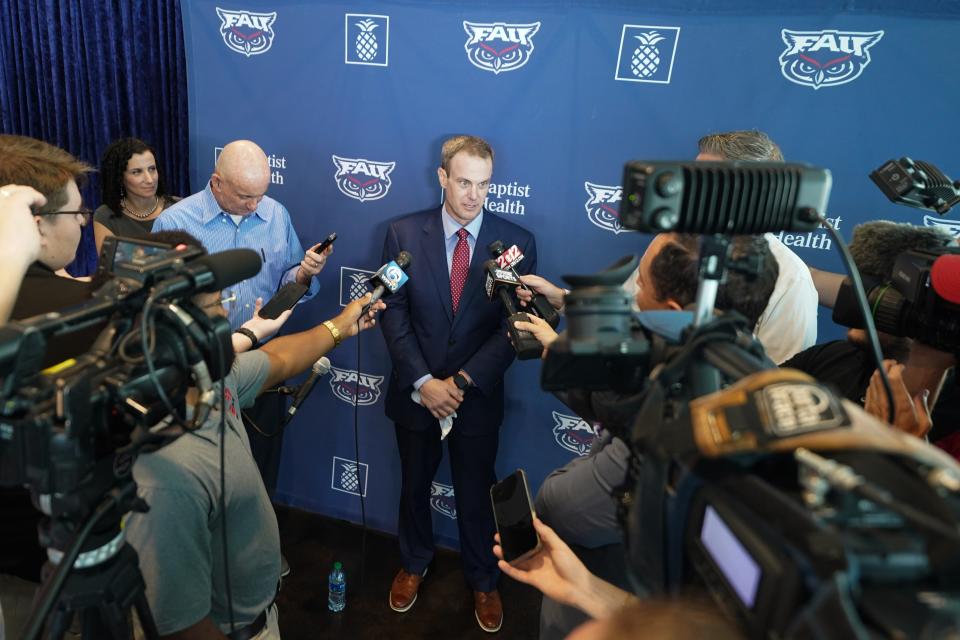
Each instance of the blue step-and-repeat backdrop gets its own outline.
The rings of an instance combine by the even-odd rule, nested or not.
[[[889,158],[906,155],[936,163],[949,174],[959,174],[960,117],[960,11],[955,3],[846,3],[855,9],[837,12],[835,2],[655,2],[595,1],[425,2],[404,1],[324,2],[183,0],[190,98],[191,175],[194,191],[204,188],[220,147],[233,139],[253,139],[266,150],[272,170],[270,195],[287,206],[304,246],[338,232],[335,252],[320,276],[321,294],[298,309],[285,330],[300,330],[337,314],[378,266],[388,220],[438,204],[442,196],[436,177],[441,141],[456,133],[485,136],[497,153],[487,207],[537,234],[540,274],[558,283],[562,273],[591,273],[625,254],[642,252],[650,237],[621,229],[617,216],[623,162],[631,159],[692,159],[701,134],[756,127],[770,133],[789,159],[831,168],[835,187],[827,215],[847,238],[856,223],[875,218],[936,224],[941,219],[888,203],[866,175]],[[329,354],[334,368],[305,404],[286,433],[278,500],[356,522],[360,517],[359,493],[365,495],[368,523],[381,530],[395,532],[400,474],[393,427],[382,412],[390,361],[380,331],[370,331],[354,341]],[[549,471],[586,452],[592,429],[538,387],[539,362],[514,363],[507,375],[507,415],[501,431],[498,476],[525,467],[535,491]],[[456,504],[445,462],[434,483],[435,528],[439,542],[456,547]],[[825,231],[781,236],[810,265],[837,271],[841,263]],[[358,403],[360,483],[355,472],[353,402]],[[836,338],[842,334],[821,312],[820,339]]]

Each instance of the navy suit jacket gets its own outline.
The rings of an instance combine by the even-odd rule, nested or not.
[[[428,410],[412,401],[413,383],[428,373],[442,380],[463,368],[477,385],[468,389],[452,429],[466,435],[479,435],[495,432],[503,420],[503,376],[516,355],[507,337],[506,313],[499,299],[489,300],[486,295],[483,263],[491,258],[487,246],[498,239],[508,247],[516,244],[525,256],[516,269],[522,274],[534,272],[536,265],[536,248],[533,234],[485,210],[457,314],[453,315],[441,210],[437,208],[408,215],[393,222],[388,229],[383,252],[383,262],[394,259],[402,249],[412,254],[408,283],[396,293],[384,299],[387,307],[381,317],[380,324],[391,356],[393,368],[386,398],[386,414],[390,419],[408,429],[423,430],[438,422]]]

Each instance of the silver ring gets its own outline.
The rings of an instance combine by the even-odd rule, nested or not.
[[[0,189],[0,196],[4,197],[8,197],[12,195],[11,192],[5,189]]]

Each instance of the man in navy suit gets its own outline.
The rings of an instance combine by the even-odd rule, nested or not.
[[[493,150],[482,138],[460,135],[444,142],[438,177],[447,197],[444,206],[402,217],[390,225],[384,247],[384,262],[395,258],[401,249],[413,254],[407,285],[388,298],[381,324],[393,365],[386,401],[386,415],[394,421],[401,462],[402,483],[398,525],[402,567],[392,583],[389,602],[394,611],[405,612],[412,606],[434,552],[431,512],[429,502],[431,485],[442,456],[440,421],[456,412],[448,442],[464,573],[474,593],[476,620],[485,631],[497,632],[502,624],[502,607],[496,585],[499,574],[490,541],[496,529],[488,490],[495,481],[495,462],[504,403],[503,378],[515,355],[508,339],[503,303],[486,299],[483,264],[488,259],[487,246],[495,240],[518,246],[526,258],[517,267],[521,273],[532,273],[537,261],[533,234],[482,209],[493,170]]]

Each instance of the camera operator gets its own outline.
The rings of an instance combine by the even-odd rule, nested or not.
[[[0,291],[0,324],[5,323],[9,318],[18,294],[21,282],[28,268],[36,259],[40,250],[40,236],[32,215],[32,209],[42,207],[46,202],[46,198],[32,187],[9,184],[0,188],[0,253],[6,257],[0,265],[0,281],[3,287]]]
[[[7,299],[19,285],[9,318],[17,320],[87,301],[91,293],[90,284],[57,276],[55,272],[67,266],[74,258],[89,213],[83,209],[79,186],[91,168],[63,150],[39,140],[23,136],[2,134],[0,138],[0,184],[11,185],[2,189],[9,195],[0,195],[1,240],[4,244],[3,267]],[[37,527],[41,514],[34,508],[27,490],[19,487],[0,487],[0,571],[28,582],[24,583],[5,576],[0,586],[1,596],[7,605],[7,628],[16,628],[25,607],[16,605],[17,600],[30,599],[28,583],[39,583],[41,569],[45,556],[37,541]],[[100,331],[100,325],[73,334],[49,339],[43,367],[50,366],[84,351]]]
[[[82,183],[91,168],[63,150],[36,139],[14,135],[0,135],[0,183],[30,186],[46,198],[46,203],[35,210],[31,223],[39,235],[39,246],[35,260],[27,269],[14,307],[10,315],[11,319],[21,319],[84,302],[89,299],[92,289],[88,283],[58,276],[56,272],[72,262],[81,238],[82,227],[89,223],[91,213],[83,208],[78,183]],[[54,337],[48,341],[44,366],[53,365],[80,352],[94,340],[101,326],[65,337]]]
[[[225,578],[228,570],[234,621],[242,638],[279,639],[275,601],[281,569],[278,525],[271,502],[251,454],[250,445],[240,417],[240,409],[251,405],[261,391],[304,371],[343,340],[375,325],[374,314],[385,306],[380,302],[362,317],[362,307],[370,295],[348,305],[341,314],[309,330],[273,339],[258,349],[237,355],[231,371],[222,383],[225,410],[224,486],[220,482],[220,405],[218,401],[204,425],[158,451],[140,456],[134,467],[134,477],[151,511],[130,514],[125,526],[128,540],[138,553],[148,600],[161,635],[170,638],[225,638],[229,628]],[[220,292],[196,294],[193,301],[210,315],[227,317]],[[229,532],[229,567],[224,567],[223,537]],[[226,513],[221,512],[221,488],[225,493]],[[187,393],[188,413],[193,396]]]
[[[32,208],[38,208],[46,204],[46,198],[32,187],[10,184],[0,188],[0,252],[5,258],[0,267],[0,325],[7,322],[20,289],[21,281],[30,265],[36,260],[40,249],[40,235],[33,217]],[[17,612],[14,618],[19,618],[19,610],[27,611],[34,589],[31,583],[10,576],[0,575],[0,601],[7,603],[9,610]],[[0,640],[4,637],[5,624],[2,607],[0,607]],[[29,549],[35,549],[35,539],[27,543]],[[3,535],[5,543],[13,542]]]
[[[616,504],[611,494],[624,483],[631,451],[625,442],[607,433],[594,442],[589,456],[576,459],[551,473],[544,482],[536,498],[536,511],[571,546],[594,573],[620,587],[628,588],[622,538],[616,514]],[[635,302],[642,311],[683,309],[694,302],[698,286],[698,236],[665,232],[654,237],[641,259],[637,272]],[[777,281],[779,268],[765,239],[759,236],[740,236],[732,244],[732,259],[763,257],[762,272],[754,279],[732,270],[718,290],[716,309],[736,311],[746,318],[749,326],[754,326],[765,308]],[[583,418],[591,422],[598,418],[601,423],[632,418],[637,407],[630,404],[630,398],[611,392],[591,393],[586,407],[573,406]],[[585,619],[581,613],[545,598],[541,610],[540,638],[562,638]],[[516,328],[531,331],[547,348],[557,334],[541,319],[531,316],[531,323],[517,322]]]
[[[953,238],[945,231],[937,227],[923,227],[886,221],[873,221],[855,226],[849,246],[850,253],[861,275],[887,281],[892,279],[897,256],[908,250],[937,249],[951,244]],[[866,343],[866,335],[862,329],[848,329],[846,340],[839,340],[817,345],[798,354],[781,365],[801,370],[824,382],[832,384],[841,395],[854,402],[864,404],[871,378],[876,369]],[[953,354],[939,351],[916,340],[878,332],[884,358],[901,363],[904,367],[898,373],[915,408],[921,403],[925,394],[930,407],[935,406],[946,371],[956,363]],[[828,301],[831,306],[836,298],[835,287],[832,296]]]
[[[772,361],[778,364],[816,343],[818,303],[817,292],[807,265],[774,235],[769,232],[763,236],[767,241],[779,267],[776,285],[765,308],[755,324],[754,332]],[[778,145],[766,134],[757,130],[741,130],[706,135],[699,140],[696,161],[754,161],[783,162],[784,158]]]

